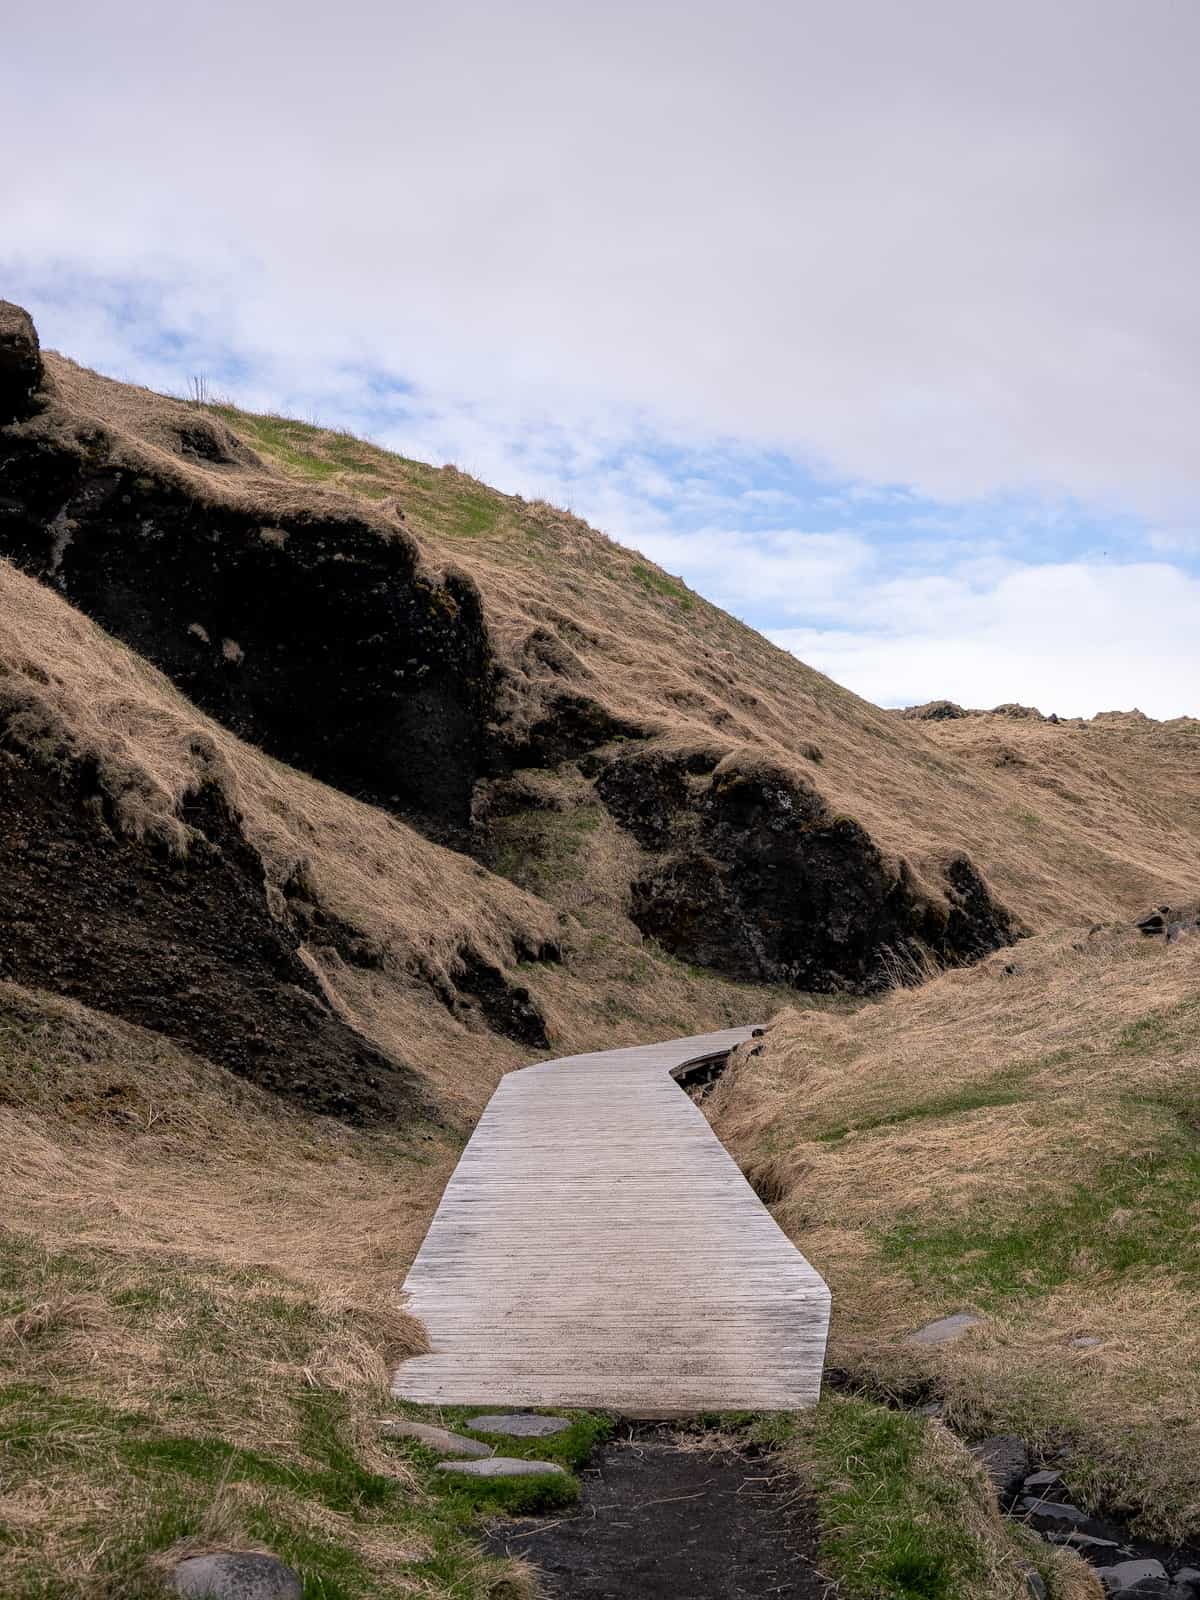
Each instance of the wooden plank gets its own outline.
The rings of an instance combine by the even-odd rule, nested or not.
[[[430,1404],[579,1405],[641,1416],[669,1416],[716,1409],[789,1410],[815,1403],[819,1393],[829,1315],[829,1292],[823,1280],[780,1230],[672,1073],[746,1040],[750,1028],[534,1064],[501,1080],[459,1162],[404,1285],[408,1307],[428,1328],[434,1352],[405,1362],[392,1381],[396,1396]]]

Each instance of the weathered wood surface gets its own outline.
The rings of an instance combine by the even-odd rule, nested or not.
[[[746,1028],[536,1064],[503,1078],[459,1161],[405,1284],[407,1306],[428,1328],[433,1353],[406,1361],[393,1380],[395,1395],[427,1404],[586,1405],[639,1416],[684,1414],[713,1409],[794,1410],[818,1398],[829,1315],[829,1293],[822,1279],[780,1230],[671,1072],[750,1037]]]

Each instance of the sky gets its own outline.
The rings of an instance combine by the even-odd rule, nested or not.
[[[44,343],[112,375],[183,393],[193,373],[239,403],[349,427],[406,454],[456,465],[505,490],[564,504],[859,693],[888,706],[946,697],[977,707],[1015,699],[1066,716],[1137,706],[1153,716],[1200,715],[1200,94],[1200,9],[1190,0],[788,0],[510,0],[165,3],[45,0],[10,17],[0,58],[0,294],[32,310]]]

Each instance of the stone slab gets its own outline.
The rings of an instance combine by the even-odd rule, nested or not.
[[[531,1459],[493,1456],[485,1460],[455,1461],[451,1460],[438,1462],[438,1469],[444,1472],[454,1472],[482,1478],[515,1477],[552,1473],[566,1475],[565,1469],[555,1463]]]
[[[492,1447],[480,1441],[469,1438],[438,1426],[404,1418],[388,1418],[380,1421],[380,1432],[385,1437],[410,1438],[446,1455],[459,1455],[481,1458],[491,1457],[494,1452]]]
[[[547,1437],[567,1431],[572,1426],[568,1419],[528,1413],[506,1413],[502,1414],[485,1414],[470,1418],[468,1425],[478,1431],[521,1438],[528,1437]]]
[[[938,1345],[950,1341],[959,1337],[972,1327],[981,1324],[982,1318],[969,1313],[957,1313],[932,1322],[908,1336],[904,1343],[911,1345]]]

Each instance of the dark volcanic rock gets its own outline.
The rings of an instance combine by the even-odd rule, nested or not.
[[[597,792],[616,819],[656,856],[631,887],[631,916],[640,929],[682,958],[752,981],[785,982],[811,991],[844,988],[866,992],[920,973],[924,952],[950,964],[969,961],[1012,941],[1017,930],[964,855],[950,856],[944,864],[946,900],[939,904],[920,892],[904,864],[887,861],[858,822],[831,814],[820,794],[797,778],[757,766],[745,770],[727,761],[705,779],[686,754],[649,747],[616,756],[596,781]]]
[[[983,1465],[997,1492],[1003,1498],[1010,1497],[1020,1488],[1028,1467],[1028,1453],[1025,1443],[1015,1435],[989,1437],[970,1446],[971,1452]]]
[[[38,338],[31,318],[22,308],[0,299],[0,426],[28,416],[35,407],[35,395],[41,383],[42,371]]]
[[[49,585],[169,675],[188,696],[240,736],[324,780],[377,804],[412,812],[444,831],[468,826],[473,785],[483,769],[494,674],[478,593],[469,578],[426,572],[413,539],[396,523],[332,506],[244,493],[130,453],[129,442],[52,409],[43,422],[0,429],[0,552]],[[233,459],[242,448],[218,422],[180,407],[180,454],[207,462]],[[0,321],[0,421],[19,399],[30,373],[19,334]]]
[[[262,865],[217,782],[206,782],[185,802],[180,815],[191,831],[190,847],[181,859],[151,835],[139,840],[123,831],[104,781],[93,763],[65,751],[32,753],[14,739],[5,707],[0,700],[0,877],[5,889],[0,924],[0,975],[34,988],[48,989],[158,1032],[253,1081],[324,1113],[355,1121],[391,1119],[425,1111],[413,1072],[368,1042],[331,1010],[299,952],[299,937],[270,915]]]
[[[936,721],[961,719],[972,714],[956,703],[945,699],[941,699],[905,708],[901,714],[907,719]]]

